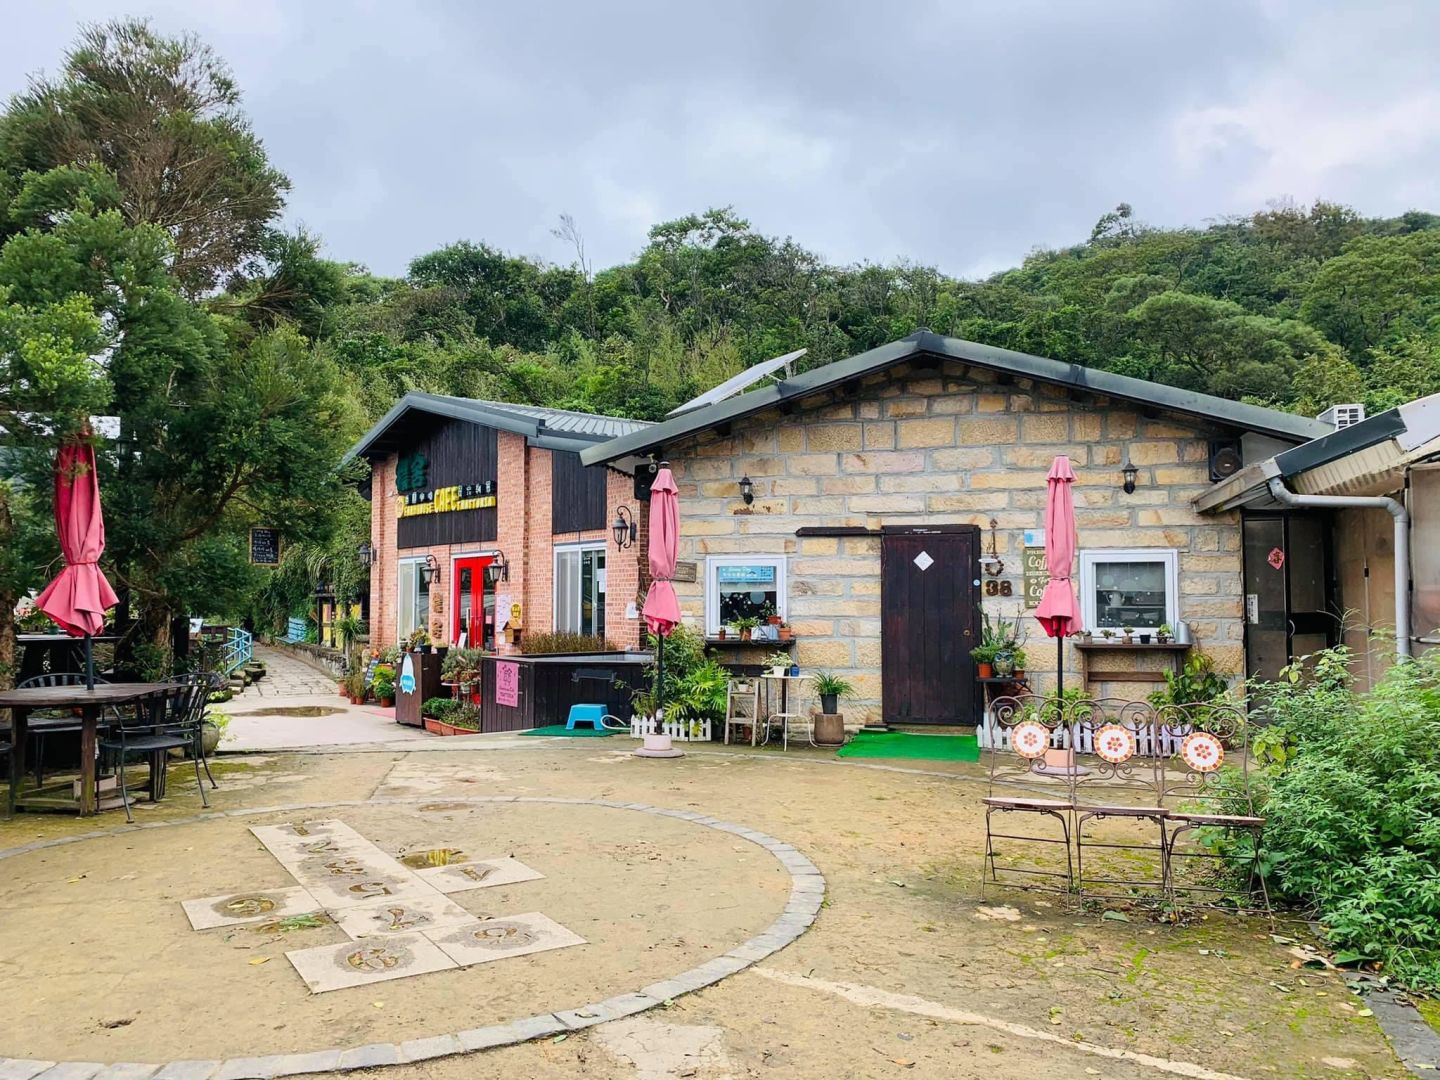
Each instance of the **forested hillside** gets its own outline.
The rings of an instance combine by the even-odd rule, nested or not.
[[[591,273],[580,248],[572,266],[553,266],[464,240],[415,259],[403,280],[380,280],[339,268],[316,313],[320,337],[361,381],[372,414],[408,388],[513,399],[652,418],[746,365],[804,345],[808,364],[827,363],[927,327],[939,332],[1214,393],[1312,413],[1338,401],[1362,400],[1375,409],[1440,389],[1440,216],[1422,212],[1371,220],[1348,208],[1322,203],[1308,209],[1283,206],[1201,228],[1157,229],[1137,223],[1126,205],[1102,217],[1086,241],[1060,251],[1036,251],[1019,267],[982,281],[957,281],[932,268],[904,264],[833,267],[794,241],[763,236],[727,207],[656,225],[635,261]]]
[[[1419,211],[1381,220],[1341,206],[1273,207],[1199,228],[1147,228],[1124,205],[1100,217],[1091,235],[1069,249],[1035,252],[1014,269],[972,282],[913,264],[836,266],[795,240],[764,236],[728,207],[654,225],[631,263],[595,269],[586,254],[582,225],[562,216],[554,225],[559,264],[494,249],[479,235],[415,257],[403,278],[381,278],[281,221],[289,182],[244,114],[239,91],[222,60],[195,38],[168,38],[135,21],[85,29],[54,78],[39,78],[0,113],[0,442],[11,484],[0,483],[0,670],[13,600],[39,584],[54,553],[45,477],[56,432],[78,431],[89,415],[119,416],[122,436],[101,458],[114,575],[149,634],[162,640],[169,615],[259,610],[271,618],[302,604],[321,573],[342,590],[362,577],[352,552],[365,531],[365,507],[333,469],[347,445],[410,388],[653,418],[751,363],[804,346],[807,366],[829,362],[909,334],[917,327],[1312,414],[1337,401],[1363,400],[1374,409],[1440,389],[1440,217]],[[245,560],[245,529],[262,522],[283,528],[290,553],[279,575],[253,569]]]

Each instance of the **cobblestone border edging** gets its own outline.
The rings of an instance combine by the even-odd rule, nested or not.
[[[428,796],[281,805],[202,814],[182,820],[140,823],[138,829],[166,828],[215,820],[277,813],[391,805],[524,803],[593,806],[669,817],[735,835],[768,850],[792,877],[791,895],[782,914],[763,932],[712,960],[673,977],[604,1000],[490,1026],[394,1043],[380,1043],[303,1053],[211,1060],[181,1060],[162,1064],[65,1062],[0,1057],[0,1080],[244,1080],[334,1072],[411,1063],[509,1045],[581,1029],[640,1013],[681,995],[701,989],[757,963],[793,942],[815,921],[824,898],[826,880],[814,864],[791,845],[759,831],[691,811],[672,810],[641,803],[609,800],[536,796],[441,797]],[[125,830],[107,830],[36,842],[0,851],[0,859],[97,838],[125,835]]]

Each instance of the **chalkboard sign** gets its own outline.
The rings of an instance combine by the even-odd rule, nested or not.
[[[257,565],[274,566],[279,565],[281,543],[280,530],[275,528],[253,527],[249,530],[250,546],[250,562]]]
[[[374,683],[376,669],[380,662],[379,657],[371,657],[368,662],[365,671],[364,685],[368,689],[372,687]]]

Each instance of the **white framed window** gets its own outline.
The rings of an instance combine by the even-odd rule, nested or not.
[[[739,618],[756,618],[763,622],[771,613],[786,619],[788,604],[785,557],[745,556],[708,556],[705,567],[705,615],[707,635],[714,636],[722,626],[730,626]]]
[[[430,600],[429,593],[430,586],[424,581],[421,571],[425,564],[425,558],[403,558],[398,561],[397,604],[397,641],[402,643],[418,628],[428,628]]]
[[[1119,630],[1128,627],[1141,632],[1154,632],[1162,625],[1174,626],[1178,621],[1178,552],[1174,549],[1137,548],[1081,550],[1079,554],[1082,613],[1088,630],[1095,632],[1108,628]]]
[[[557,546],[554,550],[554,627],[556,631],[604,637],[605,632],[606,546],[604,542]]]

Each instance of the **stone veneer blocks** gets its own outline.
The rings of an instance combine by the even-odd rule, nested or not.
[[[99,1077],[116,1080],[239,1080],[337,1072],[414,1062],[520,1043],[633,1015],[709,985],[749,967],[795,941],[817,917],[824,899],[824,879],[817,867],[791,845],[756,830],[690,812],[609,800],[532,796],[493,796],[446,799],[446,804],[478,806],[499,802],[587,805],[681,819],[699,826],[733,834],[768,850],[791,874],[793,892],[784,912],[768,928],[727,953],[669,979],[597,1002],[490,1026],[408,1040],[290,1054],[240,1057],[221,1061],[188,1059],[160,1065],[125,1063],[54,1062],[0,1057],[0,1080],[94,1080]],[[187,819],[145,823],[151,827],[168,828],[221,818],[378,805],[422,805],[434,801],[428,798],[381,798],[340,802],[281,805],[198,815]],[[110,836],[102,832],[92,832],[0,850],[0,860],[40,849]]]

